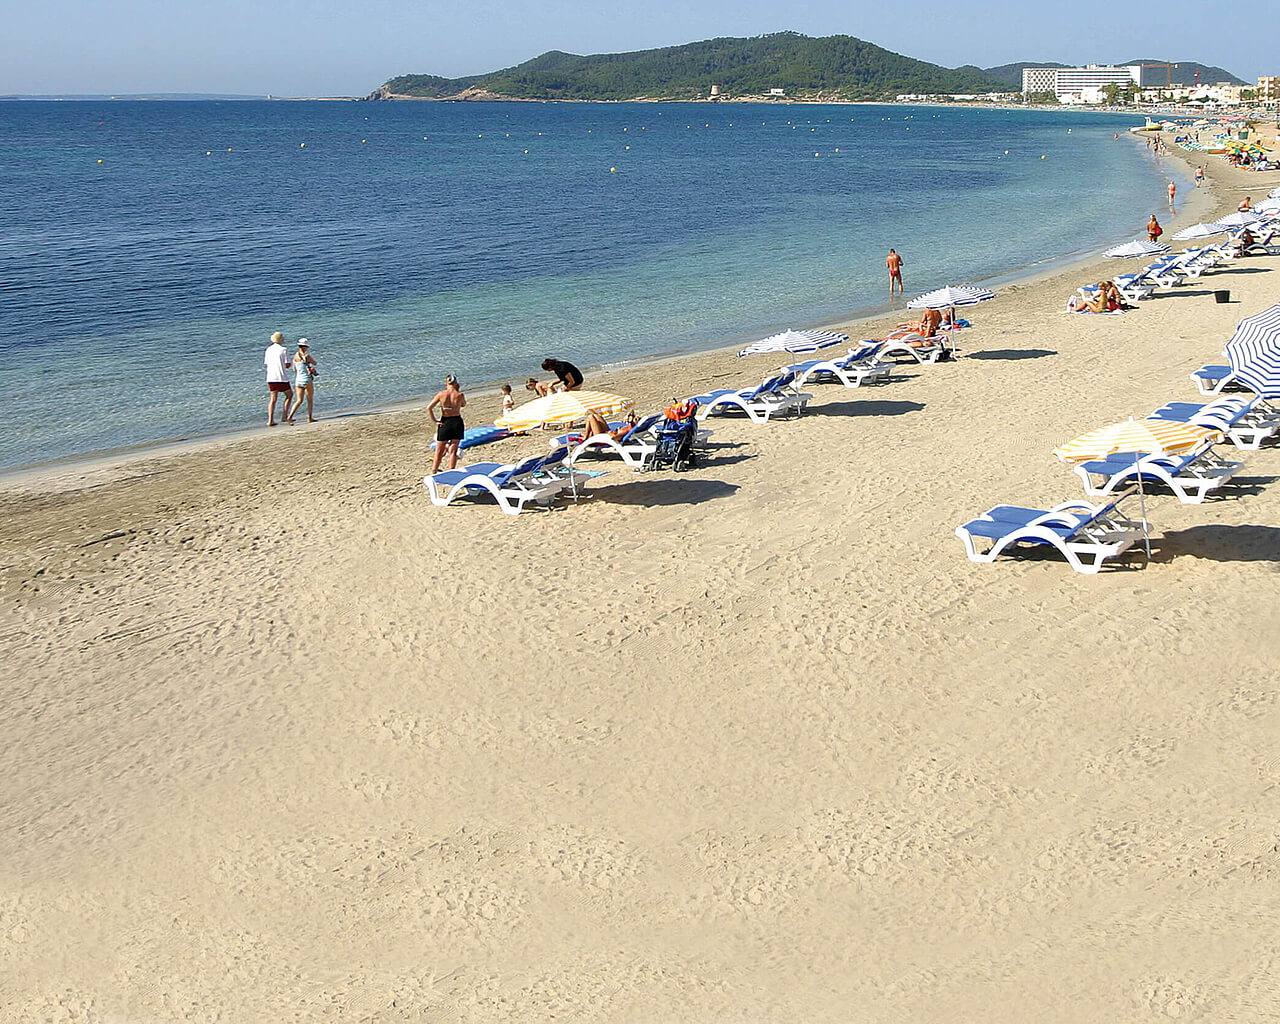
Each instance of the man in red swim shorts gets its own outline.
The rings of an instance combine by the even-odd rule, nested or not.
[[[886,259],[886,265],[889,271],[890,281],[890,293],[893,294],[895,282],[899,293],[902,293],[903,287],[901,272],[903,261],[900,255],[892,247]]]

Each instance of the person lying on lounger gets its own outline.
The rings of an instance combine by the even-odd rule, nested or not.
[[[631,430],[638,421],[636,414],[632,411],[622,425],[615,429],[611,429],[607,421],[596,411],[592,410],[588,412],[583,434],[573,439],[579,442],[600,435],[606,435],[620,442]]]

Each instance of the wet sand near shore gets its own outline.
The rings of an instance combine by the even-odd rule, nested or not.
[[[1067,315],[1064,300],[1078,284],[1117,273],[1109,260],[1010,286],[971,311],[958,363],[904,368],[891,385],[855,390],[819,386],[804,418],[765,426],[717,419],[710,454],[690,473],[635,474],[609,465],[582,502],[511,518],[485,506],[431,507],[420,479],[430,466],[429,424],[420,410],[332,421],[165,456],[54,470],[0,489],[1,772],[6,781],[0,835],[0,1019],[20,1021],[901,1021],[1262,1020],[1280,1015],[1269,965],[1275,954],[1280,705],[1275,603],[1280,590],[1280,447],[1238,454],[1247,467],[1222,495],[1195,506],[1152,494],[1153,556],[1090,579],[1051,557],[968,563],[953,527],[999,502],[1049,505],[1081,495],[1078,480],[1049,450],[1079,433],[1196,393],[1186,374],[1219,357],[1238,320],[1280,300],[1280,257],[1246,258],[1116,316]],[[642,412],[713,386],[759,381],[780,360],[716,352],[589,375],[588,385],[633,396]],[[1265,195],[1280,179],[1204,159],[1210,182],[1165,234]],[[486,447],[480,457],[509,460],[546,445],[535,435]],[[498,413],[497,398],[475,399],[474,423]],[[855,329],[875,337],[903,313]]]

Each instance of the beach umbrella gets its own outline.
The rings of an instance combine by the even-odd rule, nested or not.
[[[790,329],[753,343],[738,353],[739,357],[770,352],[808,353],[836,345],[848,343],[849,338],[848,334],[826,331],[798,331]]]
[[[1219,219],[1214,223],[1227,230],[1234,228],[1250,226],[1263,219],[1259,214],[1249,211],[1232,213]]]
[[[1136,420],[1131,418],[1084,434],[1054,449],[1053,454],[1065,463],[1073,464],[1100,458],[1120,452],[1131,452],[1143,454],[1178,454],[1195,448],[1209,441],[1221,439],[1221,432],[1180,422],[1155,419]]]
[[[1172,236],[1174,240],[1182,241],[1203,238],[1223,233],[1229,229],[1213,223],[1197,223],[1178,232]]]
[[[1175,454],[1188,451],[1222,437],[1222,432],[1179,422],[1154,419],[1135,420],[1131,418],[1082,435],[1053,450],[1054,455],[1067,464],[1076,464],[1118,453],[1133,453],[1135,468],[1144,454]],[[1145,494],[1140,473],[1136,477],[1141,507],[1141,519],[1146,523]],[[1150,544],[1144,524],[1144,543],[1148,560],[1150,556]]]
[[[920,309],[950,307],[953,323],[956,319],[955,312],[956,307],[976,304],[996,297],[993,291],[969,283],[955,286],[947,286],[915,297],[907,302],[907,308]],[[953,359],[955,354],[954,334],[950,353]]]
[[[568,423],[586,419],[588,413],[593,411],[604,417],[620,413],[632,407],[633,401],[615,394],[593,391],[568,391],[551,394],[528,402],[509,413],[495,420],[495,425],[514,432],[532,429],[543,424]]]
[[[1171,248],[1168,244],[1146,240],[1136,240],[1108,249],[1101,254],[1105,257],[1118,258],[1129,258],[1146,257],[1164,254],[1170,252]]]
[[[1280,197],[1266,199],[1259,203],[1254,209],[1258,212],[1264,214],[1276,211],[1280,211]]]
[[[1268,198],[1280,198],[1280,187],[1271,190],[1268,194]]]
[[[1252,316],[1242,319],[1231,339],[1225,346],[1225,353],[1238,381],[1265,398],[1280,397],[1280,303]]]

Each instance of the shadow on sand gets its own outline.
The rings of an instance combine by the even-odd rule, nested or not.
[[[661,506],[694,505],[730,496],[739,490],[739,486],[722,481],[692,478],[682,474],[672,474],[613,485],[594,493],[600,501],[612,504],[646,506]]]
[[[987,350],[970,353],[966,358],[984,360],[1026,360],[1058,355],[1057,350],[1035,349],[1002,349],[1000,350]]]
[[[1178,531],[1167,531],[1158,540],[1153,537],[1153,562],[1167,562],[1179,556],[1190,556],[1222,562],[1265,562],[1280,563],[1280,527],[1253,525],[1201,525]]]
[[[894,416],[923,410],[926,404],[914,401],[866,400],[858,401],[830,403],[807,411],[805,415],[844,416]]]

